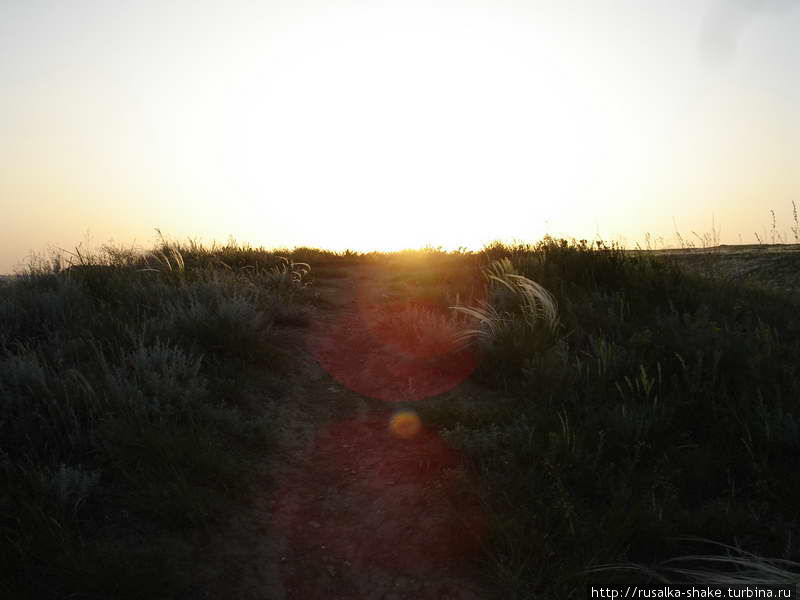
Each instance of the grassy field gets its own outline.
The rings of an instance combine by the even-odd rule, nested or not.
[[[583,598],[588,581],[690,581],[692,576],[798,581],[796,563],[800,556],[797,461],[800,455],[799,301],[794,284],[766,285],[753,268],[745,281],[710,265],[719,258],[686,259],[686,253],[627,252],[617,246],[546,238],[536,245],[491,245],[478,252],[421,251],[368,256],[303,249],[281,253],[235,245],[211,248],[163,242],[146,255],[109,247],[98,255],[73,257],[71,269],[62,256],[32,264],[27,274],[0,285],[0,596],[12,598],[181,598],[195,595],[188,533],[218,523],[247,499],[248,485],[274,434],[269,406],[248,405],[243,391],[256,370],[277,399],[291,378],[302,377],[297,339],[324,301],[315,284],[347,276],[346,266],[367,261],[384,271],[418,345],[458,352],[469,346],[480,358],[469,383],[417,404],[420,415],[468,458],[470,484],[477,489],[490,520],[480,571],[501,598]],[[708,554],[728,557],[711,563]]]
[[[93,255],[56,256],[33,263],[27,272],[0,285],[0,598],[170,598],[192,593],[192,551],[186,533],[216,522],[243,498],[256,465],[271,448],[271,426],[268,406],[248,407],[243,393],[253,369],[274,398],[280,398],[297,350],[293,330],[308,323],[307,308],[315,302],[305,261],[311,257],[323,265],[329,253],[299,250],[283,255],[236,245],[207,249],[195,244],[179,245],[164,243],[145,254],[110,248]]]
[[[502,597],[579,597],[588,581],[613,579],[645,581],[661,561],[688,555],[706,555],[720,548],[688,537],[712,540],[763,556],[797,560],[798,482],[794,465],[800,451],[797,356],[800,330],[797,295],[781,290],[694,274],[669,257],[611,247],[547,240],[533,247],[496,247],[483,250],[484,262],[508,257],[516,272],[545,286],[558,304],[558,324],[553,332],[543,312],[531,320],[529,304],[495,279],[489,282],[491,305],[504,307],[475,336],[482,358],[473,379],[501,393],[488,399],[459,397],[458,391],[428,402],[423,414],[442,428],[450,441],[467,453],[493,519],[489,557]],[[438,276],[433,269],[424,275],[434,288],[445,269]],[[732,561],[714,565],[729,571],[741,566]],[[710,563],[695,559],[692,566],[706,572]],[[599,569],[613,563],[620,569]]]

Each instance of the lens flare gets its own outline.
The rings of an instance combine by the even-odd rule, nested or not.
[[[402,439],[409,439],[418,434],[421,428],[421,422],[416,412],[409,410],[401,410],[394,414],[390,422],[390,432],[396,437]]]
[[[362,275],[373,279],[355,279],[353,290],[348,290],[350,310],[342,311],[335,321],[316,323],[309,339],[310,349],[322,368],[343,386],[361,395],[389,402],[414,402],[447,392],[467,380],[477,366],[477,357],[471,347],[461,348],[454,341],[457,328],[439,308],[422,300],[400,301],[388,299],[378,271]]]

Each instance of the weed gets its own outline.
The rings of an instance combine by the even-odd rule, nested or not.
[[[250,454],[270,450],[270,419],[263,413],[247,413],[232,407],[237,391],[226,382],[248,380],[248,369],[281,373],[282,362],[275,360],[275,337],[279,322],[308,323],[302,308],[308,296],[308,264],[274,253],[231,244],[218,248],[168,242],[162,236],[152,252],[107,247],[94,254],[79,248],[32,262],[27,271],[0,288],[0,596],[19,598],[109,597],[175,597],[187,593],[189,548],[183,540],[186,530],[203,528],[240,500],[253,472]]]
[[[622,559],[638,564],[668,560],[677,550],[673,538],[684,534],[731,541],[745,537],[752,551],[789,542],[789,533],[775,524],[793,521],[795,509],[787,498],[798,489],[787,465],[797,456],[800,377],[793,358],[800,349],[800,330],[792,322],[796,304],[789,296],[690,274],[668,258],[646,253],[627,253],[613,246],[546,239],[536,246],[506,247],[496,244],[485,248],[487,300],[456,309],[471,321],[464,338],[482,351],[477,380],[500,391],[502,397],[479,405],[447,398],[429,400],[428,413],[467,456],[495,524],[487,553],[493,579],[508,597],[566,597],[588,581],[587,566]],[[540,288],[519,286],[520,276],[546,287],[548,295],[533,293]],[[699,236],[697,246],[715,244],[715,238]]]
[[[513,373],[520,372],[527,360],[551,347],[555,343],[558,324],[558,314],[556,301],[546,289],[534,281],[516,273],[513,265],[507,257],[492,262],[484,270],[490,299],[473,306],[455,306],[451,308],[473,319],[476,324],[471,328],[464,328],[458,336],[458,343],[476,345],[484,355],[484,363],[490,363],[489,371],[496,375],[501,375],[506,371]]]

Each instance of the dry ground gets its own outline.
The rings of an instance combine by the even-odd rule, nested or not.
[[[326,600],[398,600],[402,599],[473,600],[490,597],[473,578],[487,521],[475,496],[466,488],[460,457],[437,433],[422,426],[416,433],[413,412],[391,425],[400,408],[412,408],[414,401],[450,388],[468,375],[469,365],[441,363],[398,353],[383,316],[390,301],[380,271],[371,266],[348,267],[344,277],[329,280],[319,288],[329,305],[319,311],[306,334],[299,378],[277,410],[276,428],[280,433],[276,449],[265,463],[263,483],[254,491],[253,505],[234,517],[223,529],[198,540],[197,572],[206,573],[197,594],[208,598]]]

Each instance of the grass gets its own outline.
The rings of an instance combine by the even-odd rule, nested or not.
[[[691,273],[669,255],[627,251],[617,244],[546,238],[536,244],[492,244],[477,252],[440,250],[364,255],[308,249],[270,251],[234,243],[213,247],[160,240],[148,254],[109,247],[92,256],[80,250],[33,261],[25,274],[0,287],[0,596],[18,598],[127,597],[175,598],[192,595],[190,532],[214,523],[245,497],[256,459],[271,451],[272,426],[268,413],[251,409],[242,391],[253,369],[277,381],[294,368],[296,330],[312,321],[319,279],[342,279],[348,266],[369,261],[385,271],[399,348],[417,360],[433,360],[470,346],[479,359],[469,394],[460,388],[417,404],[422,418],[461,451],[490,523],[482,564],[485,576],[504,598],[576,598],[596,579],[631,582],[796,582],[800,555],[797,530],[800,489],[794,466],[800,456],[800,327],[796,294]],[[697,239],[706,247],[717,233]]]
[[[685,583],[708,586],[747,585],[788,585],[797,586],[800,582],[800,562],[783,559],[768,559],[748,552],[740,547],[697,538],[686,538],[681,541],[697,546],[711,547],[717,553],[687,555],[669,559],[653,567],[635,564],[602,565],[589,570],[588,572],[616,576],[627,572],[646,577],[649,581],[664,584]]]
[[[795,365],[800,343],[795,296],[692,275],[665,256],[627,252],[618,246],[546,239],[536,246],[487,247],[477,261],[488,278],[485,299],[460,310],[476,323],[463,333],[482,358],[474,379],[496,393],[464,403],[456,391],[428,401],[420,409],[466,457],[492,523],[487,552],[488,574],[506,598],[569,598],[583,595],[591,567],[612,562],[642,565],[638,571],[625,573],[628,580],[680,554],[683,548],[674,538],[691,535],[737,546],[755,556],[777,556],[796,561],[800,550],[793,532],[798,516],[795,499],[800,489],[792,466],[800,453],[800,373]]]
[[[191,587],[192,547],[185,542],[187,532],[212,524],[243,499],[254,467],[270,449],[272,432],[267,415],[249,409],[242,397],[242,384],[256,368],[260,377],[286,375],[293,361],[290,328],[307,324],[313,295],[307,284],[311,259],[337,260],[336,255],[304,249],[284,254],[232,244],[209,249],[195,243],[181,245],[163,240],[147,254],[110,247],[90,255],[79,250],[33,261],[25,273],[0,288],[0,596],[21,599],[182,597]]]
[[[526,359],[530,356],[542,354],[553,346],[558,325],[557,302],[546,289],[534,281],[517,273],[508,258],[491,262],[483,271],[488,284],[488,298],[472,306],[455,306],[451,308],[473,318],[476,324],[472,327],[463,328],[458,338],[463,343],[478,347],[483,355],[482,368],[496,374],[500,370],[520,370],[524,368]]]

